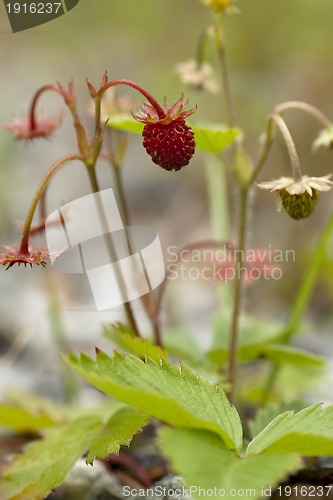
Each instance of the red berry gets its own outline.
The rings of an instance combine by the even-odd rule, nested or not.
[[[162,108],[156,103],[145,103],[144,108],[140,115],[133,115],[135,119],[145,124],[142,134],[144,139],[143,144],[147,152],[151,157],[154,163],[169,171],[173,170],[177,171],[188,164],[195,151],[194,131],[185,123],[185,119],[195,112],[196,108],[185,110],[187,104],[181,96],[172,106],[168,107],[165,98]]]
[[[170,171],[175,170],[177,171],[188,164],[195,151],[195,147],[194,134],[191,128],[186,124],[184,120],[174,121],[166,125],[159,123],[146,124],[142,134],[144,138],[143,144],[147,152],[151,157],[153,162],[165,169]]]

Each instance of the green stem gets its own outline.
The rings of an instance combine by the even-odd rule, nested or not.
[[[283,136],[286,143],[288,149],[292,167],[295,183],[301,181],[302,177],[302,173],[298,156],[295,144],[288,128],[285,122],[281,117],[281,116],[276,114],[272,114],[271,117],[278,126]]]
[[[329,128],[333,126],[332,122],[327,116],[314,106],[304,102],[300,101],[288,101],[279,105],[274,109],[274,113],[280,114],[287,110],[293,109],[297,109],[302,110],[306,112],[312,116],[317,120],[324,126]]]
[[[276,364],[272,364],[274,365],[270,367],[270,370],[266,381],[263,389],[261,395],[259,403],[260,406],[263,407],[267,404],[272,393],[272,390],[274,386],[280,369],[280,365]]]
[[[221,69],[223,85],[226,111],[228,126],[232,129],[235,125],[235,120],[231,89],[228,69],[226,59],[225,43],[223,37],[223,33],[221,23],[220,16],[216,16],[215,33],[215,37],[217,49],[218,56]]]
[[[138,328],[130,303],[124,300],[124,306],[125,310],[130,326],[137,337],[141,337]],[[96,175],[95,168],[87,167],[88,172],[91,186],[93,193],[97,193],[100,191],[98,181]],[[105,235],[107,246],[111,258],[114,263],[118,262],[117,261],[117,257],[115,249],[111,237],[106,229]],[[120,269],[115,264],[115,269],[117,280],[120,290],[122,297],[126,297],[124,280]],[[99,203],[98,207],[100,219],[103,226],[107,229],[107,224],[103,207],[101,203]],[[98,203],[100,198],[97,198]]]
[[[199,38],[196,53],[196,59],[198,67],[199,67],[203,64],[205,59],[204,57],[206,42],[207,42],[208,30],[206,27],[201,34]]]
[[[66,163],[70,161],[77,160],[82,160],[81,156],[77,154],[70,154],[56,161],[45,174],[40,183],[36,191],[29,208],[23,228],[22,240],[21,241],[20,252],[25,255],[29,255],[29,238],[30,230],[35,212],[42,195],[53,175]]]
[[[237,359],[238,347],[239,321],[241,309],[241,297],[242,293],[243,277],[241,273],[245,252],[245,246],[247,223],[247,214],[249,193],[249,189],[247,188],[241,191],[240,217],[239,224],[238,244],[237,247],[236,272],[233,301],[233,305],[231,323],[229,338],[229,350],[227,370],[227,380],[229,384],[229,389],[228,396],[231,403],[234,401],[236,382]]]
[[[254,183],[256,179],[266,162],[270,151],[273,140],[273,120],[269,117],[267,124],[266,137],[265,142],[262,153],[252,174],[249,180],[249,184],[247,185],[251,186]]]

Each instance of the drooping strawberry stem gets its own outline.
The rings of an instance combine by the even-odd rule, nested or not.
[[[316,107],[312,105],[305,102],[299,101],[288,101],[278,105],[274,110],[274,113],[281,114],[288,110],[296,109],[301,110],[309,114],[325,127],[330,129],[333,125],[332,121],[322,112]]]
[[[103,96],[107,89],[117,85],[126,85],[131,87],[140,92],[148,101],[153,107],[158,115],[159,118],[162,119],[166,117],[166,113],[156,100],[152,96],[149,92],[142,87],[136,83],[129,80],[123,79],[118,79],[120,80],[115,80],[102,84],[97,93],[97,96],[101,98]]]
[[[285,122],[280,115],[273,113],[271,116],[271,118],[275,123],[278,127],[286,143],[288,150],[295,182],[299,182],[302,178],[302,173],[299,159],[295,144],[293,139],[287,126]]]
[[[23,228],[23,232],[22,237],[20,248],[20,254],[29,256],[29,238],[32,222],[36,209],[41,197],[49,182],[55,173],[66,163],[73,160],[82,160],[81,156],[77,154],[70,154],[56,161],[45,174],[40,183],[35,193],[30,205]]]

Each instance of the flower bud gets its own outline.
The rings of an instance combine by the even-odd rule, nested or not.
[[[290,194],[285,188],[279,192],[279,197],[281,200],[283,206],[289,216],[296,220],[300,220],[308,217],[312,214],[318,199],[319,195],[318,190],[312,189],[312,196],[306,191],[300,194]]]

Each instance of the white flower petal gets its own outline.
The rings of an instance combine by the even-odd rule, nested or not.
[[[282,177],[282,178],[276,180],[265,182],[257,183],[258,188],[274,191],[278,190],[283,189],[292,184],[293,184],[294,180],[291,178],[286,177]]]
[[[308,190],[306,185],[305,185],[300,182],[298,183],[294,183],[286,188],[286,190],[289,194],[294,195],[296,194],[299,195],[303,193],[307,190]],[[312,194],[312,190],[311,193],[309,194]],[[310,189],[311,191],[311,188]]]
[[[328,191],[333,188],[333,183],[327,184],[329,183],[312,182],[308,184],[313,188],[319,191]]]
[[[292,178],[288,177],[282,177],[273,181],[265,182],[258,183],[257,186],[262,189],[266,189],[272,191],[278,191],[284,189],[291,195],[297,194],[301,194],[307,192],[311,197],[313,194],[313,190],[322,191],[327,191],[333,188],[333,182],[329,180],[332,174],[327,174],[329,175],[318,177],[310,177],[306,175],[302,176],[301,180],[297,182]]]

